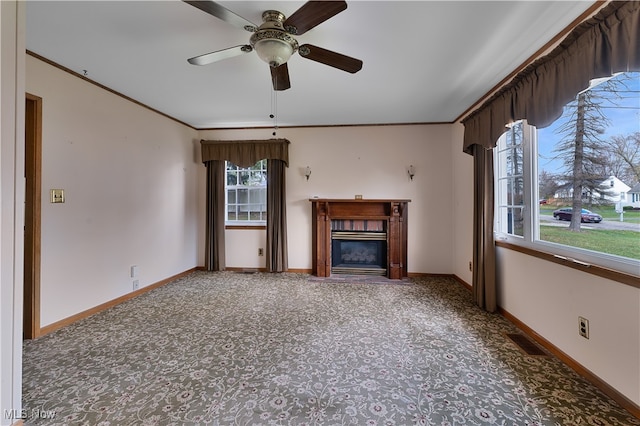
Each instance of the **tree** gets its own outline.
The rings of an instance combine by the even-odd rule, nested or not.
[[[607,157],[608,169],[606,173],[617,177],[627,184],[631,185],[635,182],[640,182],[640,132],[636,132],[626,135],[618,135],[611,137],[608,143],[609,149],[605,150],[603,154]]]
[[[554,197],[559,187],[555,177],[552,174],[545,170],[542,170],[540,174],[538,179],[539,189],[539,195],[540,199],[548,199]]]
[[[607,175],[603,175],[603,171],[607,168],[608,159],[603,154],[607,149],[607,144],[602,138],[602,134],[610,123],[603,111],[605,104],[615,103],[616,94],[624,80],[606,79],[579,93],[575,99],[566,105],[563,112],[562,121],[556,132],[561,135],[561,139],[554,149],[555,159],[560,159],[563,163],[563,171],[557,178],[572,187],[572,208],[573,214],[569,229],[573,231],[580,231],[581,219],[581,212],[585,198],[590,203],[595,202],[593,194],[598,193],[602,195],[602,188],[598,186]]]

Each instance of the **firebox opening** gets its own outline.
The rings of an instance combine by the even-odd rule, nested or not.
[[[334,238],[332,238],[332,273],[341,274],[356,274],[379,275],[383,276],[387,274],[386,264],[387,260],[386,245],[386,236],[382,233],[378,239],[371,233],[363,239],[347,239],[334,233]]]

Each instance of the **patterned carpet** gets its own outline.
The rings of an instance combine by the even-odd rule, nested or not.
[[[303,274],[256,274],[196,272],[118,306],[36,340],[24,342],[23,407],[29,416],[26,425],[305,425],[640,425],[639,421],[553,357],[527,356],[504,334],[519,332],[501,316],[484,313],[471,303],[471,294],[451,278],[423,278],[394,282],[347,282],[318,280]]]

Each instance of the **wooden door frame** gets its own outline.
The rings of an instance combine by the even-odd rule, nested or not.
[[[40,285],[41,251],[41,199],[42,139],[42,98],[27,93],[25,105],[25,178],[26,182],[25,195],[24,266],[23,338],[28,339],[38,338],[41,332],[40,325]]]

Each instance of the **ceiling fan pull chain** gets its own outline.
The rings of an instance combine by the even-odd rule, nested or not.
[[[273,120],[274,129],[272,135],[276,137],[276,132],[278,127],[277,124],[277,87],[273,87],[271,90],[271,112],[270,116]]]
[[[277,94],[277,90],[273,90],[274,104],[274,127],[273,136],[276,136],[276,134],[278,127],[278,113]]]

